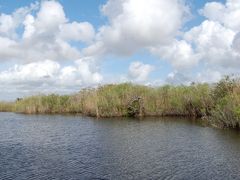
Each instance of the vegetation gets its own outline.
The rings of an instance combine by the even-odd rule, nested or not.
[[[9,112],[14,110],[14,103],[8,102],[0,102],[0,112]]]
[[[91,89],[84,89],[73,95],[66,95],[62,96],[53,94],[49,95],[41,95],[29,97],[23,99],[19,99],[13,103],[0,103],[0,111],[11,111],[30,114],[41,113],[79,113],[90,116],[103,117],[132,116],[136,117],[153,116],[185,116],[201,118],[216,126],[238,128],[240,124],[240,81],[227,76],[218,83],[214,85],[202,84],[192,84],[189,86],[172,86],[168,85],[156,88],[132,84],[128,83],[115,85],[107,85]]]
[[[211,117],[209,117],[212,123],[218,126],[225,127],[239,128],[240,120],[240,84],[239,80],[233,79],[228,78],[230,77],[226,77],[226,78],[222,80],[216,85],[211,94],[213,96],[212,98],[214,103],[214,107],[212,111]]]

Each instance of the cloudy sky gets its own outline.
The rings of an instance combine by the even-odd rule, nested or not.
[[[130,82],[154,86],[165,84],[188,84],[192,82],[207,82],[211,83],[219,80],[224,74],[240,74],[240,0],[213,1],[201,0],[95,0],[88,1],[84,0],[58,0],[45,0],[41,1],[29,0],[0,0],[0,100],[12,100],[18,97],[39,93],[73,93],[84,87],[92,87],[108,83]]]

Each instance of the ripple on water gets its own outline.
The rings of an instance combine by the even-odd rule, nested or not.
[[[9,113],[1,113],[0,118],[0,179],[16,179],[23,180],[28,179],[32,180],[39,179],[124,179],[236,179],[240,178],[240,135],[237,131],[221,130],[203,127],[184,119],[152,118],[143,120],[123,119],[105,119],[97,120],[90,118],[75,116],[47,116],[36,115],[31,116]]]

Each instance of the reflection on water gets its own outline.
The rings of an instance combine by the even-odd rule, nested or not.
[[[126,119],[103,119],[99,120],[91,118],[77,116],[45,115],[35,115],[31,116],[9,113],[0,113],[0,179],[100,179],[236,179],[240,178],[240,133],[232,130],[221,130],[202,126],[195,122],[189,120],[168,118],[151,118],[142,120]]]

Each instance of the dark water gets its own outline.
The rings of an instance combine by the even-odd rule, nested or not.
[[[221,130],[202,126],[189,120],[160,118],[156,119],[137,120],[131,119],[108,119],[98,120],[90,118],[75,116],[62,116],[58,115],[54,116],[29,116],[10,113],[0,113],[0,179],[20,179],[24,180],[29,179],[90,179],[240,179],[240,133],[236,131],[226,130]]]

